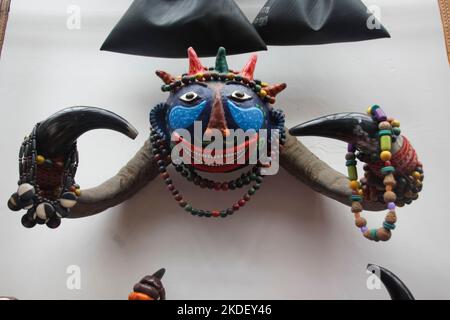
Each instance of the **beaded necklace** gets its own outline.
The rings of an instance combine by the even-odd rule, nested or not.
[[[181,193],[176,189],[170,176],[167,170],[167,165],[171,163],[171,160],[167,146],[167,143],[158,131],[153,129],[150,135],[150,139],[153,149],[154,158],[157,162],[159,172],[166,185],[168,190],[172,193],[175,201],[187,212],[199,217],[227,217],[237,211],[246,204],[261,186],[264,179],[261,173],[261,166],[257,165],[248,172],[241,175],[241,177],[229,182],[216,182],[200,177],[192,168],[187,168],[184,164],[175,166],[177,172],[191,181],[203,188],[228,191],[243,187],[245,185],[251,185],[244,195],[231,206],[221,210],[206,210],[195,208],[189,203],[185,201]]]
[[[394,175],[396,169],[391,161],[392,155],[392,142],[400,136],[400,121],[388,118],[382,109],[379,106],[375,105],[368,108],[368,113],[378,125],[378,134],[380,145],[380,151],[379,155],[371,155],[371,159],[382,162],[379,171],[381,175],[384,187],[384,192],[381,198],[378,196],[376,191],[370,188],[367,182],[371,174],[370,165],[364,165],[365,177],[358,181],[358,175],[356,165],[356,157],[361,158],[362,152],[356,154],[357,150],[356,144],[349,143],[346,158],[346,164],[348,172],[349,184],[353,194],[350,196],[351,204],[351,210],[354,214],[355,220],[355,224],[367,239],[375,241],[388,241],[391,237],[391,230],[395,229],[397,220],[396,211],[396,205],[400,206],[411,203],[411,201],[417,199],[418,194],[421,190],[423,178],[422,164],[417,161],[415,169],[404,177],[397,177],[401,183],[401,188],[397,187],[397,181]],[[366,196],[368,199],[370,194],[370,200],[382,200],[386,205],[388,212],[381,227],[377,229],[371,229],[367,228],[367,220],[360,216],[363,209],[362,202]],[[398,191],[404,191],[404,194],[395,193],[396,189]],[[409,142],[403,137],[405,145]]]

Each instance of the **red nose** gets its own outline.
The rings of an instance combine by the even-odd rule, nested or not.
[[[222,101],[220,92],[218,88],[216,88],[215,91],[211,114],[205,134],[210,136],[212,129],[216,129],[221,131],[224,136],[228,136],[230,133],[226,123],[225,114]]]

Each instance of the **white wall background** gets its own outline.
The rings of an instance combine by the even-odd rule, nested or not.
[[[192,298],[383,299],[389,297],[384,289],[371,291],[366,288],[366,263],[373,262],[386,267],[398,274],[418,299],[450,299],[450,245],[448,191],[450,149],[448,141],[450,82],[437,1],[413,0],[366,0],[365,4],[381,6],[382,21],[391,33],[392,38],[367,42],[304,47],[270,47],[269,51],[260,53],[256,76],[269,82],[286,81],[289,87],[278,99],[278,106],[284,107],[289,127],[318,116],[341,111],[364,111],[369,104],[379,103],[391,115],[401,119],[403,132],[411,139],[425,166],[425,185],[418,201],[411,206],[399,210],[399,223],[389,243],[373,243],[362,238],[347,207],[317,194],[283,171],[267,180],[263,188],[244,210],[226,219],[200,219],[185,214],[172,199],[158,178],[128,202],[96,216],[77,220],[64,220],[59,230],[51,230],[41,226],[29,230],[21,227],[20,214],[8,211],[6,201],[16,188],[17,173],[16,164],[19,144],[35,123],[64,107],[75,105],[88,105],[104,107],[126,117],[141,133],[135,142],[115,132],[101,130],[87,133],[79,141],[81,163],[77,179],[83,188],[93,186],[112,176],[141,146],[148,134],[147,117],[150,107],[166,98],[153,71],[158,68],[178,74],[186,71],[186,60],[157,59],[100,52],[99,46],[132,1],[43,0],[39,1],[14,0],[0,67],[1,157],[0,178],[0,295],[13,295],[23,299],[125,299],[136,280],[160,267],[167,267],[165,282],[169,298]],[[325,139],[305,138],[303,142],[335,168],[344,172],[345,144]],[[240,194],[214,193],[214,199],[208,194],[213,191],[194,189],[180,178],[175,180],[188,199],[204,207],[226,206]],[[66,28],[67,6],[76,4],[82,9],[82,30],[71,31]],[[82,273],[82,290],[67,290],[66,285],[66,268],[73,264],[80,266]],[[263,0],[237,1],[251,20],[263,4]],[[229,65],[237,69],[246,62],[248,55],[229,56]],[[379,226],[385,213],[366,213],[371,224]],[[205,59],[208,66],[213,59]]]

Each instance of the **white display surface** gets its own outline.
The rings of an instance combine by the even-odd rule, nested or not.
[[[393,38],[364,42],[316,46],[274,47],[260,54],[255,76],[271,83],[287,81],[288,87],[277,99],[277,106],[285,109],[288,128],[321,115],[346,111],[365,111],[369,104],[380,104],[389,115],[400,119],[402,130],[417,150],[425,170],[424,190],[412,205],[398,210],[398,222],[391,241],[376,244],[361,237],[348,207],[319,195],[282,170],[277,176],[269,177],[245,209],[226,219],[206,219],[193,217],[178,208],[159,177],[126,203],[95,216],[74,220],[64,220],[56,231],[41,225],[29,230],[21,226],[21,214],[8,211],[6,201],[16,189],[18,149],[25,134],[30,132],[34,124],[64,107],[79,105],[103,107],[123,116],[141,132],[135,142],[116,132],[103,130],[89,132],[79,139],[80,164],[76,181],[84,188],[95,186],[116,173],[134,154],[148,137],[148,114],[151,107],[165,99],[166,94],[160,91],[161,81],[153,73],[157,68],[179,75],[187,70],[187,59],[163,59],[125,55],[99,51],[100,45],[130,4],[131,0],[114,1],[102,0],[13,0],[0,66],[1,170],[0,201],[0,294],[26,299],[125,299],[135,283],[144,275],[164,267],[168,270],[163,281],[170,299],[384,299],[389,297],[385,290],[369,290],[366,285],[368,275],[365,270],[367,262],[382,265],[399,275],[418,299],[450,299],[450,221],[448,200],[449,172],[450,75],[437,1],[411,0],[365,0],[366,5],[378,5],[381,9],[381,19]],[[174,177],[176,183],[190,202],[203,208],[227,207],[241,192],[222,193],[194,188],[179,177]],[[319,138],[303,138],[303,142],[335,169],[345,172],[346,145],[341,142]],[[81,30],[70,30],[66,27],[67,9],[71,4],[81,8]],[[81,290],[71,290],[66,287],[67,269],[71,264],[81,268]],[[238,1],[244,11],[252,20],[265,0]],[[246,64],[249,54],[228,56],[229,67],[237,69]],[[384,219],[384,212],[367,214],[370,226],[378,227]],[[213,58],[203,59],[205,65],[213,65]]]

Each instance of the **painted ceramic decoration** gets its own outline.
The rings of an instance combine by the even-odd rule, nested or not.
[[[389,33],[375,16],[360,0],[268,0],[256,17],[253,24],[267,45],[310,45],[359,41],[390,37]]]
[[[234,54],[267,50],[266,45],[303,45],[358,41],[389,37],[388,33],[377,19],[360,0],[268,0],[251,25],[236,3],[232,0],[135,0],[111,32],[100,49],[121,53],[156,57],[183,58],[188,47],[194,47],[200,57],[215,55],[217,48],[222,46],[227,48],[228,54]]]
[[[366,238],[376,241],[388,241],[397,220],[395,209],[416,200],[422,188],[423,170],[416,153],[408,140],[401,134],[399,121],[387,116],[379,106],[370,107],[367,114],[355,113],[341,113],[315,119],[286,131],[283,111],[274,107],[276,96],[286,88],[286,83],[270,84],[254,77],[258,56],[252,55],[240,71],[231,69],[228,65],[224,48],[219,48],[214,66],[205,68],[193,48],[188,48],[188,71],[179,76],[174,76],[164,71],[155,72],[163,82],[162,90],[169,93],[168,101],[156,105],[150,112],[150,139],[118,174],[95,188],[82,191],[75,181],[78,158],[76,139],[86,131],[98,128],[112,129],[134,138],[138,132],[122,118],[106,110],[89,107],[76,107],[65,109],[37,124],[23,142],[19,154],[19,188],[8,201],[9,208],[16,211],[23,209],[28,210],[21,220],[26,228],[45,223],[50,228],[58,227],[63,217],[80,217],[101,212],[126,200],[156,176],[161,176],[171,197],[179,204],[180,210],[198,217],[227,217],[243,209],[262,186],[271,163],[276,162],[317,191],[350,206],[355,216],[355,224]],[[293,136],[315,135],[343,140],[349,143],[346,158],[347,177],[329,167],[314,155]],[[172,164],[178,173],[204,192],[220,192],[241,189],[243,195],[224,208],[204,208],[188,201],[176,187],[167,169]],[[366,221],[361,215],[362,210],[381,210],[385,206],[388,212],[381,227],[369,229]],[[217,181],[203,177],[203,172],[227,174],[230,178],[225,181]],[[364,177],[358,180],[356,165],[357,159],[366,163]],[[239,131],[247,134],[244,140],[226,139]],[[247,170],[237,176],[234,171]],[[196,124],[201,129],[196,136]]]
[[[130,7],[111,32],[101,47],[102,50],[146,56],[173,58],[184,58],[187,48],[191,46],[195,47],[199,56],[214,56],[218,47],[224,46],[233,54],[266,50],[266,45],[253,26],[233,0],[134,0]]]

